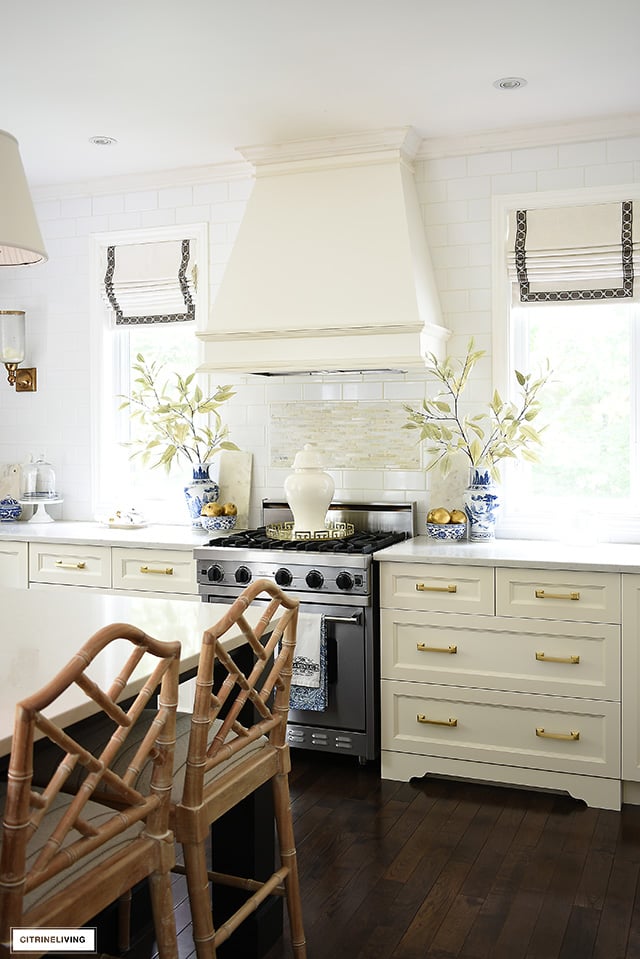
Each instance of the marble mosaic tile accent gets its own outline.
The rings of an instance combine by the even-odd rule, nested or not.
[[[421,470],[421,452],[414,432],[401,428],[407,419],[402,403],[385,401],[328,401],[292,403],[274,403],[270,405],[270,467],[290,467],[296,452],[309,442],[316,443],[325,453],[327,469],[380,469]]]

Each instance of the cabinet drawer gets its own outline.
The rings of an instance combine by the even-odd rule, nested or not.
[[[496,611],[498,615],[584,622],[621,623],[620,577],[617,573],[539,569],[519,569],[497,568],[496,573]]]
[[[605,777],[620,777],[620,704],[565,698],[438,686],[383,680],[382,685],[382,748],[386,750],[464,760]]]
[[[59,544],[31,543],[29,550],[29,580],[38,583],[55,583],[59,584],[110,587],[111,581],[110,550],[108,546],[94,546],[87,544]]]
[[[28,544],[24,542],[18,542],[2,541],[0,545],[0,586],[27,588],[28,584]]]
[[[516,623],[508,617],[487,618],[464,615],[383,609],[380,615],[381,674],[383,678],[544,694],[616,701],[620,699],[620,627],[609,624],[581,624],[526,620]]]
[[[139,549],[112,547],[112,571],[114,588],[167,593],[197,594],[196,565],[192,553],[185,550],[175,550]]]
[[[383,562],[381,566],[381,606],[409,609],[466,612],[494,614],[494,572],[492,568],[434,564],[411,564]]]

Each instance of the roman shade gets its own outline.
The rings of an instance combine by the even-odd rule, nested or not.
[[[104,299],[114,312],[116,325],[128,325],[166,323],[195,320],[194,296],[197,282],[197,266],[192,261],[190,239],[142,243],[134,243],[106,247],[106,271],[104,279]]]
[[[633,240],[633,203],[629,200],[620,202],[514,211],[510,214],[507,263],[514,305],[551,302],[604,301],[615,299],[634,299],[634,264],[638,263],[638,243]]]

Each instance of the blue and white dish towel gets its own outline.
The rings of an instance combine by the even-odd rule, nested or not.
[[[320,711],[327,710],[328,698],[326,638],[326,628],[324,615],[299,613],[296,648],[293,663],[293,671],[290,695],[290,709]]]

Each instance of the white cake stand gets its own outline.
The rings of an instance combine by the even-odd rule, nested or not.
[[[58,504],[63,502],[63,498],[39,497],[33,497],[28,499],[20,499],[19,502],[22,506],[27,505],[36,507],[32,516],[27,522],[32,523],[48,523],[55,521],[46,511],[46,505],[53,504]]]

